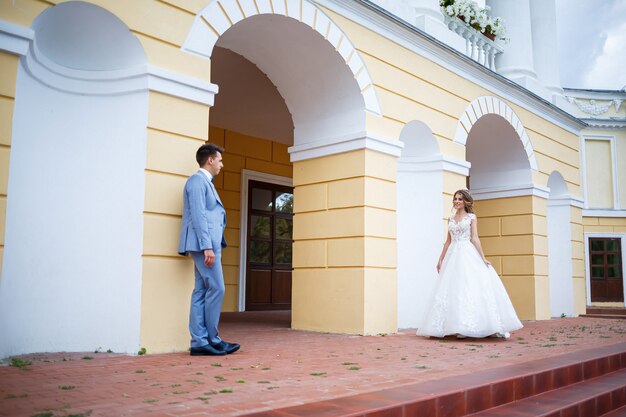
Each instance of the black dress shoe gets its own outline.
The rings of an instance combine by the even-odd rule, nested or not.
[[[209,344],[201,347],[190,347],[190,356],[222,356],[228,354],[225,350],[214,347]]]
[[[214,348],[218,350],[225,351],[227,355],[235,352],[240,349],[240,345],[238,344],[226,342],[222,340],[220,343],[211,345]]]

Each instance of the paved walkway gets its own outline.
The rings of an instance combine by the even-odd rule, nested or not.
[[[226,340],[242,343],[241,351],[225,357],[191,357],[186,352],[137,356],[102,353],[61,353],[28,355],[18,358],[33,363],[25,367],[0,366],[0,416],[22,416],[56,417],[65,416],[233,416],[383,389],[527,361],[626,341],[626,319],[574,318],[524,323],[525,327],[513,334],[511,339],[429,339],[417,337],[411,329],[387,336],[367,337],[328,334],[291,330],[289,326],[289,314],[284,312],[223,314],[221,333]]]

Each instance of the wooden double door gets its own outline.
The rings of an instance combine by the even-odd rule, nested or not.
[[[293,188],[279,185],[250,180],[248,188],[248,198],[246,282],[246,311],[291,309],[292,272]]]
[[[591,302],[620,302],[624,301],[622,265],[622,256],[621,239],[617,238],[589,238],[590,260]]]

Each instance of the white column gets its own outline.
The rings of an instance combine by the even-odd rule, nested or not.
[[[506,47],[505,52],[496,58],[496,62],[499,73],[523,86],[532,89],[536,84],[536,75],[533,58],[533,46],[531,32],[531,17],[529,0],[487,0],[487,5],[491,6],[490,15],[501,17],[504,21],[507,32],[507,36],[510,40]]]
[[[560,80],[558,57],[558,50],[555,0],[530,0],[530,4],[532,28],[532,32],[533,54],[537,78],[540,84],[549,91],[552,103],[557,103],[557,97],[563,100],[563,91]]]

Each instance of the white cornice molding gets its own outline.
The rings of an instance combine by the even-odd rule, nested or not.
[[[380,8],[366,0],[316,0],[316,3],[333,11],[381,35],[419,55],[424,57],[441,66],[505,99],[539,115],[549,121],[571,133],[577,134],[586,126],[584,122],[575,117],[519,85],[494,72],[434,38],[415,27]]]
[[[218,90],[218,86],[209,82],[191,77],[152,65],[144,64],[134,67],[120,70],[102,71],[90,71],[78,70],[60,65],[51,60],[39,51],[33,37],[26,41],[28,46],[22,57],[22,63],[25,70],[36,79],[49,87],[72,94],[95,95],[103,96],[125,94],[143,91],[155,91],[210,106],[214,105],[214,97]]]
[[[583,209],[582,213],[583,217],[603,217],[622,218],[626,218],[626,209],[613,210],[609,209]]]
[[[622,90],[590,90],[578,89],[564,88],[564,95],[568,97],[584,99],[605,100],[626,100],[626,91]]]
[[[421,172],[442,171],[455,173],[465,176],[469,175],[469,170],[471,166],[469,162],[444,155],[439,154],[429,157],[403,157],[398,160],[398,172]]]
[[[14,24],[4,20],[0,20],[0,50],[9,52],[18,55],[27,55],[29,47],[34,38],[34,32],[32,29],[22,26]]]
[[[290,154],[291,162],[296,162],[336,154],[365,149],[373,150],[394,156],[398,158],[404,145],[401,141],[389,139],[375,134],[364,132],[358,132],[353,134],[344,136],[313,141],[293,146],[288,149]]]
[[[588,118],[580,119],[584,121],[588,124],[588,129],[626,129],[626,118],[612,119]]]
[[[471,193],[475,200],[482,200],[513,197],[524,196],[536,196],[541,198],[548,199],[550,190],[549,188],[543,186],[531,184],[523,185],[500,187],[492,187],[480,189],[471,188]]]

